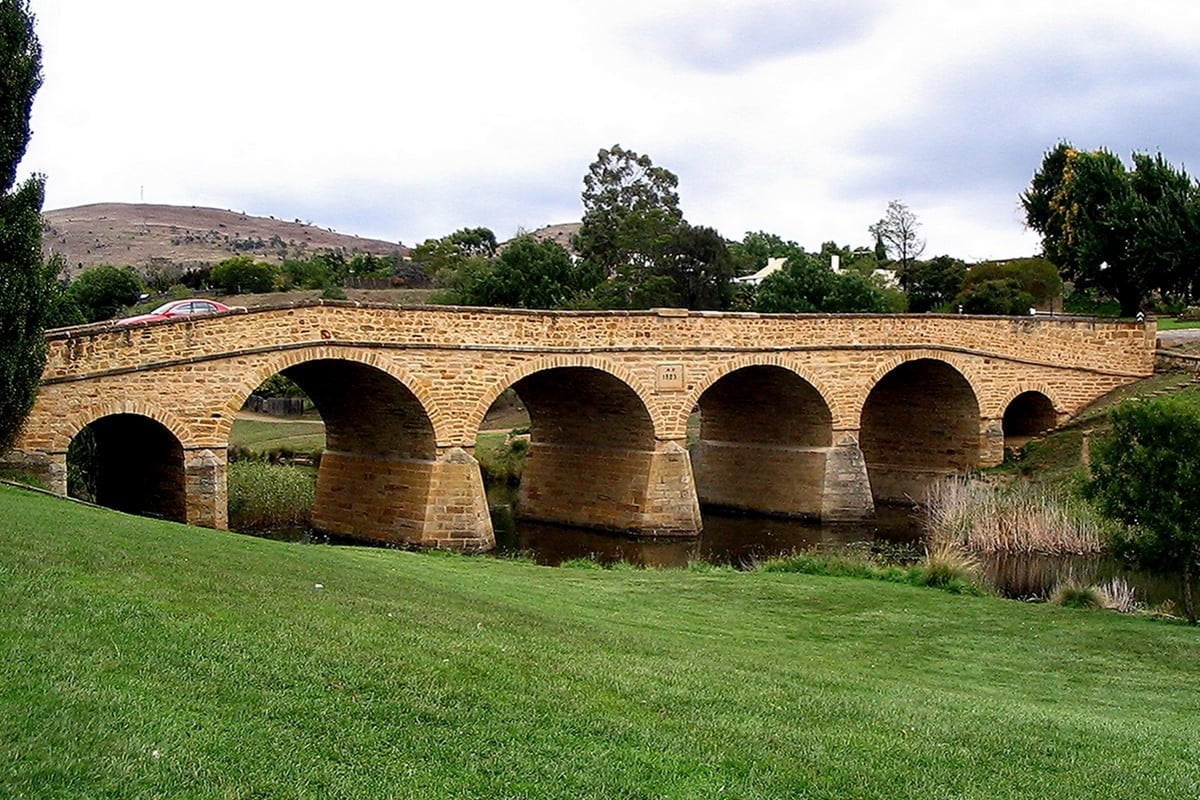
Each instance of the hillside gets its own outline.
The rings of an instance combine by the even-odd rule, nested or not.
[[[407,248],[395,243],[344,234],[303,222],[251,216],[237,212],[200,207],[139,204],[101,203],[44,212],[45,226],[44,247],[47,253],[63,254],[72,276],[83,269],[101,264],[190,267],[216,263],[233,255],[245,254],[276,263],[287,257],[302,257],[327,250],[388,255],[398,250],[407,254]]]
[[[128,516],[0,486],[0,645],[7,667],[0,681],[0,796],[18,798],[482,797],[869,798],[1191,797],[1200,781],[1195,729],[1200,710],[1196,630],[1142,618],[983,598],[853,579],[724,570],[555,569],[499,559],[376,549],[287,544]]]

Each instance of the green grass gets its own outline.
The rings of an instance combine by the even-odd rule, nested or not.
[[[718,570],[563,570],[504,560],[372,549],[290,545],[125,516],[0,486],[0,796],[18,798],[658,798],[1185,798],[1199,786],[1200,632],[1182,625],[846,578]]]
[[[1200,327],[1200,321],[1182,321],[1171,318],[1157,318],[1157,329],[1160,331],[1167,331]]]
[[[320,420],[301,420],[278,422],[241,418],[236,421],[231,429],[230,442],[231,447],[240,447],[256,453],[260,453],[287,448],[298,453],[319,453],[324,449],[325,443],[324,425]]]
[[[1200,407],[1200,389],[1192,388],[1192,376],[1184,373],[1161,373],[1110,392],[1082,411],[1067,425],[1025,446],[1021,460],[1009,461],[986,472],[1011,473],[1032,482],[1071,486],[1084,478],[1084,470],[1080,464],[1084,432],[1089,430],[1093,439],[1104,434],[1109,428],[1108,415],[1111,409],[1121,401],[1136,397],[1148,397],[1168,393],[1175,393]]]

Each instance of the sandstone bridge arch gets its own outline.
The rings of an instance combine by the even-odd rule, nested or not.
[[[483,550],[494,542],[478,466],[472,455],[476,434],[490,404],[509,387],[521,393],[531,412],[531,455],[521,505],[529,516],[651,535],[693,535],[700,529],[699,503],[757,512],[838,519],[868,516],[876,503],[914,495],[935,476],[998,462],[1008,439],[1064,420],[1101,394],[1153,372],[1154,323],[929,315],[763,315],[661,310],[642,312],[572,312],[373,306],[327,301],[171,322],[123,326],[97,325],[48,333],[48,364],[33,412],[8,461],[42,474],[54,490],[65,494],[67,449],[79,430],[108,418],[156,448],[171,498],[146,511],[214,527],[225,527],[226,453],[232,423],[245,397],[265,378],[281,371],[302,383],[327,420],[329,444],[318,480],[320,525],[363,538],[425,546]],[[688,434],[688,419],[695,410],[700,423]]]

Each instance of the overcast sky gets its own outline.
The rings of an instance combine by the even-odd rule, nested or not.
[[[1064,138],[1085,149],[1105,146],[1127,158],[1132,150],[1161,150],[1170,161],[1200,171],[1200,1],[1035,0],[894,2],[889,0],[747,0],[424,2],[261,0],[31,0],[44,50],[45,83],[34,106],[33,138],[22,169],[48,175],[46,209],[109,201],[146,202],[211,206],[292,219],[409,244],[465,226],[486,225],[505,239],[518,228],[579,219],[581,178],[599,148],[617,143],[646,154],[678,175],[684,216],[737,239],[747,230],[768,230],[815,249],[824,240],[863,246],[890,199],[901,199],[919,215],[930,255],[946,253],[970,259],[1030,254],[1039,242],[1023,225],[1018,198],[1048,148]]]

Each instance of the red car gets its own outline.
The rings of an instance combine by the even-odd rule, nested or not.
[[[117,324],[129,324],[186,317],[201,314],[206,314],[229,311],[234,309],[218,302],[199,298],[193,298],[167,302],[148,313],[118,320]]]

